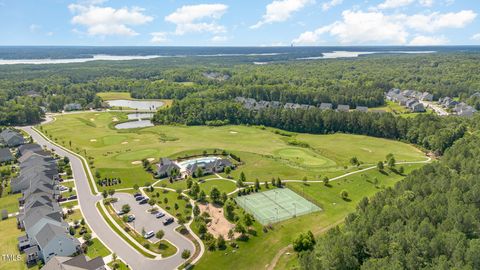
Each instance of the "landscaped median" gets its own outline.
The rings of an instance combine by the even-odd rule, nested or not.
[[[155,243],[153,243],[146,239],[127,224],[119,217],[117,215],[111,205],[107,204],[106,206],[103,202],[98,202],[97,207],[103,217],[112,229],[128,243],[140,253],[146,257],[151,258],[155,258],[159,255],[163,258],[168,257],[174,255],[177,251],[176,247],[169,242],[165,240],[161,240]]]

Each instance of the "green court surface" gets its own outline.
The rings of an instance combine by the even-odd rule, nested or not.
[[[322,210],[317,206],[310,202],[291,190],[286,188],[276,189],[264,192],[256,193],[250,195],[238,197],[235,199],[238,205],[254,216],[257,221],[264,225],[275,223],[295,217]]]

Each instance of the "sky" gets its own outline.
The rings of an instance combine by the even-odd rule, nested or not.
[[[78,45],[101,46],[118,45],[131,46],[275,46],[306,45],[310,46],[353,45],[480,45],[480,0],[213,0],[207,1],[157,0],[0,0],[0,45]]]

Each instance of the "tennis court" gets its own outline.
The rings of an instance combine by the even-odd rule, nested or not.
[[[322,210],[320,208],[289,189],[285,188],[282,188],[256,193],[249,195],[238,197],[235,199],[238,205],[254,216],[257,221],[264,225],[278,222],[295,217]]]

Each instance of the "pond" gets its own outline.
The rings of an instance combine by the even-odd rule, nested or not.
[[[153,118],[154,114],[152,113],[132,113],[127,115],[128,119],[149,119]]]
[[[108,100],[110,101],[105,101],[112,107],[125,107],[134,109],[143,110],[155,111],[160,107],[164,105],[164,103],[160,101],[148,100],[142,101],[144,100]]]
[[[149,127],[154,126],[151,120],[140,120],[138,121],[133,121],[122,123],[115,125],[115,128],[118,129],[127,129],[136,128]]]

